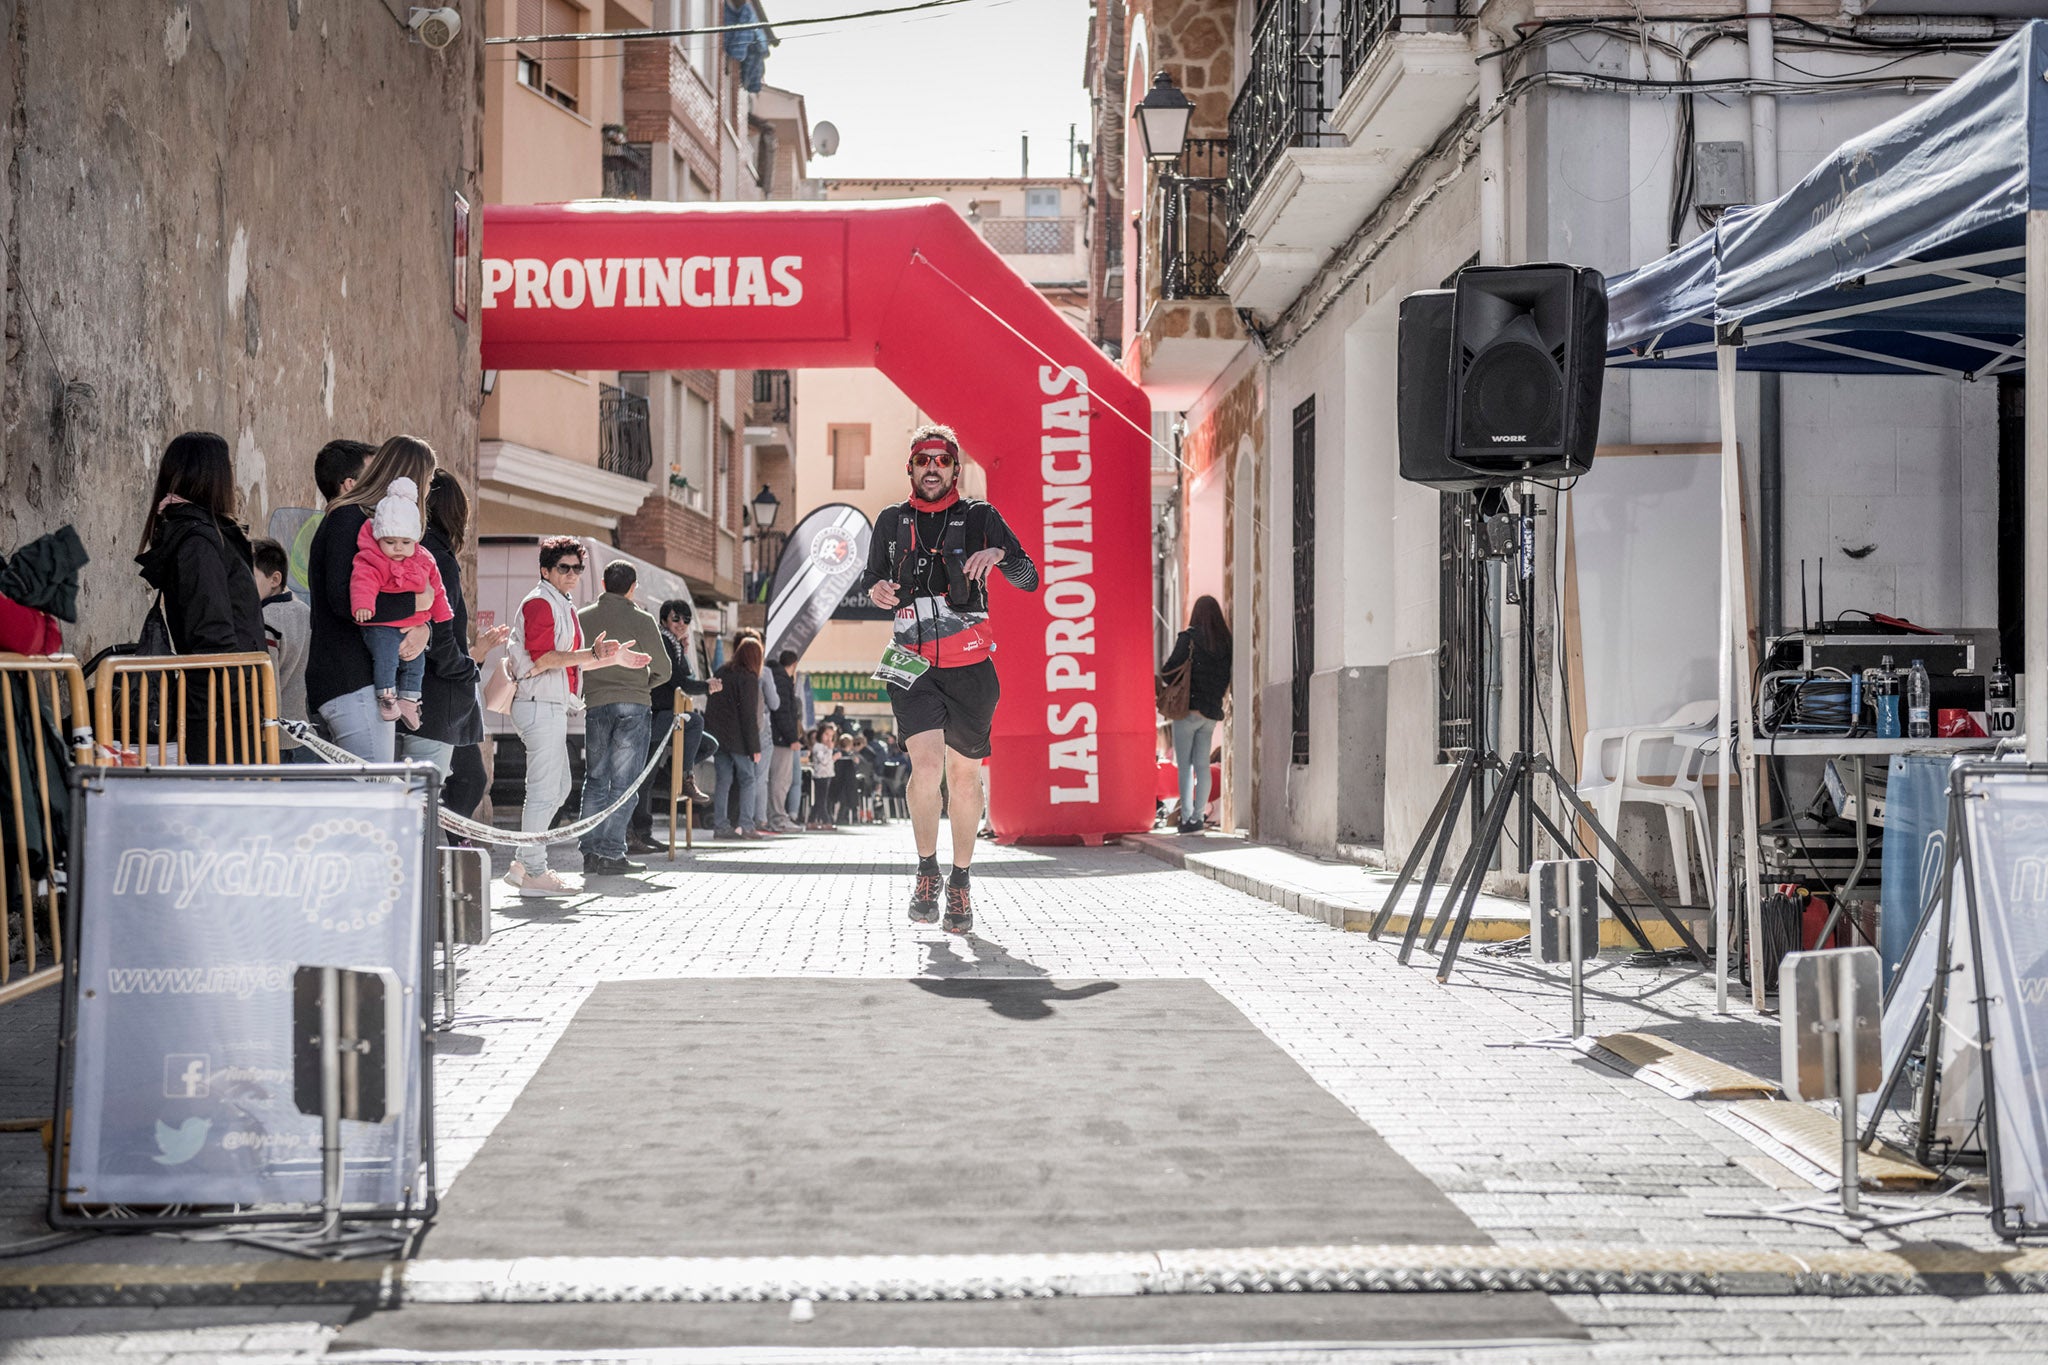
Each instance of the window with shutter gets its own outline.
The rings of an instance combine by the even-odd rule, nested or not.
[[[573,110],[577,108],[580,94],[581,43],[550,43],[544,45],[543,61],[547,94],[565,107]],[[579,32],[583,30],[584,12],[567,0],[544,0],[546,20],[543,32],[550,34]]]
[[[833,462],[833,488],[856,490],[865,488],[865,468],[870,448],[870,425],[834,424],[828,427],[830,450]]]

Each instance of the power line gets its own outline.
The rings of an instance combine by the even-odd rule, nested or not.
[[[800,27],[925,11],[968,3],[973,0],[920,0],[916,3],[829,16],[781,20],[771,24],[761,20],[732,24],[687,28],[622,30],[490,37],[485,40],[487,45],[552,43],[557,42],[592,42],[616,40],[656,39],[722,34],[738,31]]]

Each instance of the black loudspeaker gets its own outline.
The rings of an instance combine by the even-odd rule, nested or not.
[[[1452,403],[1451,459],[1469,469],[1511,478],[1568,478],[1585,472],[1594,457],[1605,359],[1607,308],[1603,276],[1595,269],[1557,264],[1467,268],[1456,277],[1452,315],[1451,368]]]
[[[1507,482],[1500,475],[1483,473],[1453,460],[1450,450],[1453,413],[1451,399],[1451,353],[1454,292],[1450,290],[1420,291],[1404,298],[1399,309],[1398,356],[1398,423],[1399,469],[1402,479],[1450,491],[1472,489]]]

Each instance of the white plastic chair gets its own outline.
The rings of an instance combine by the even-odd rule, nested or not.
[[[1605,728],[1587,732],[1579,793],[1610,833],[1619,837],[1621,807],[1631,802],[1663,807],[1671,845],[1679,903],[1692,904],[1691,852],[1697,846],[1702,869],[1711,872],[1712,862],[1699,755],[1702,742],[1713,737],[1717,703],[1711,700],[1686,704],[1661,724]],[[1614,856],[1603,844],[1595,853],[1603,875],[1612,881]]]

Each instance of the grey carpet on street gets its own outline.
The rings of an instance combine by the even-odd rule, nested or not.
[[[1348,1243],[1484,1244],[1489,1240],[1457,1207],[1205,982],[954,978],[905,979],[703,979],[599,984],[486,1145],[456,1181],[420,1253],[426,1257],[960,1255]],[[1531,1338],[1579,1335],[1542,1295],[1441,1295],[1064,1301],[1052,1304],[821,1305],[815,1340],[843,1344],[1064,1344],[1246,1340]],[[351,1326],[343,1344],[418,1347],[502,1329],[528,1345],[586,1346],[615,1340],[626,1321],[672,1340],[741,1344],[791,1341],[785,1310],[650,1304],[635,1308],[403,1309]]]

